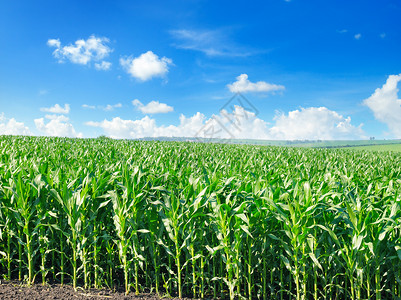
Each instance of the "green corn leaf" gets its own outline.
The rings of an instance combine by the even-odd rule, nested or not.
[[[395,249],[397,253],[399,259],[401,260],[401,247],[399,246],[395,246]]]
[[[323,269],[321,265],[317,259],[314,253],[313,252],[309,252],[308,254],[309,256],[312,260],[315,266],[316,266],[323,271]]]

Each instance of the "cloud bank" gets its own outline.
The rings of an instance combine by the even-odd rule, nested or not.
[[[374,115],[377,120],[381,122],[386,124],[393,135],[397,138],[401,138],[401,101],[398,97],[398,92],[399,90],[397,86],[401,79],[401,74],[397,75],[390,75],[385,84],[381,88],[377,88],[373,94],[369,98],[365,99],[363,103],[370,108]]]
[[[52,114],[46,114],[44,118],[34,119],[34,123],[38,131],[47,136],[70,137],[83,137],[82,133],[77,133],[74,128],[69,119],[65,114],[70,114],[70,108],[69,104],[65,104],[62,108],[58,103],[53,106],[48,108],[40,108],[41,111],[50,113]],[[49,120],[46,124],[45,119]]]
[[[47,115],[44,117],[50,121],[46,123],[44,118],[34,119],[35,126],[41,133],[47,136],[70,137],[72,138],[77,137],[83,137],[82,133],[77,133],[74,128],[72,124],[70,123],[69,118],[63,115]]]
[[[276,139],[291,140],[301,139],[314,140],[327,140],[338,139],[342,140],[353,139],[357,139],[366,138],[362,129],[362,124],[356,127],[351,124],[351,118],[349,117],[345,118],[334,111],[330,110],[325,107],[312,107],[308,108],[303,108],[300,110],[290,111],[288,115],[280,114],[275,117],[275,124],[269,131],[271,136]]]
[[[86,125],[103,129],[105,134],[113,138],[121,138],[166,137],[195,137],[210,138],[233,139],[267,139],[282,140],[287,139],[292,140],[297,139],[301,140],[306,139],[314,140],[321,139],[361,139],[366,137],[362,129],[362,124],[358,126],[352,125],[350,116],[346,118],[324,107],[313,107],[289,112],[288,115],[281,114],[276,116],[274,120],[275,124],[271,126],[265,121],[259,118],[252,112],[247,111],[242,107],[235,105],[233,111],[227,111],[223,110],[218,114],[208,118],[203,114],[199,112],[190,117],[181,114],[179,125],[159,126],[156,124],[156,120],[147,116],[139,120],[125,120],[118,117],[108,120],[106,119],[100,122],[87,121]]]
[[[17,120],[13,118],[9,119],[5,117],[4,113],[0,113],[0,135],[32,135],[32,134],[28,127],[22,122],[18,122]]]

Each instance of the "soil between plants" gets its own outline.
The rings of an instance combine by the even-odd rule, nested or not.
[[[0,280],[0,299],[3,300],[45,300],[56,299],[71,300],[69,299],[79,300],[83,299],[88,300],[115,299],[120,300],[124,299],[149,300],[158,300],[163,299],[155,294],[145,294],[135,295],[133,292],[127,295],[122,291],[113,291],[106,289],[97,289],[83,290],[79,289],[75,291],[72,286],[68,285],[52,284],[47,284],[43,286],[42,284],[35,284],[29,287],[24,285],[18,281],[4,281]],[[168,298],[171,299],[179,299],[177,298]]]

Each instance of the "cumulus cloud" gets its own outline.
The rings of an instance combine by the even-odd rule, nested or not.
[[[246,111],[243,107],[235,105],[233,111],[221,110],[220,113],[207,120],[201,130],[197,132],[197,136],[207,138],[216,136],[223,139],[270,139],[271,137],[268,130],[267,122],[257,117],[257,115],[253,112]]]
[[[50,115],[46,114],[48,115],[45,115],[45,118],[51,120],[57,120],[61,122],[68,122],[69,120],[69,118],[63,115],[58,115],[54,114]]]
[[[44,107],[39,109],[44,112],[48,112],[58,114],[68,114],[70,111],[70,105],[65,103],[64,108],[59,105],[60,104],[56,104],[52,107],[46,108]]]
[[[49,136],[70,137],[82,137],[82,133],[77,133],[74,128],[72,124],[69,122],[69,118],[63,115],[46,115],[46,119],[51,120],[46,123],[44,118],[35,119],[34,122],[37,129],[45,135]]]
[[[363,36],[359,33],[357,34],[355,34],[354,37],[357,41],[358,40]]]
[[[271,84],[263,81],[259,81],[255,83],[249,81],[248,76],[247,74],[242,74],[235,78],[238,80],[232,83],[233,84],[228,84],[227,86],[231,92],[235,93],[258,92],[271,92],[280,91],[285,89],[285,87],[281,85]]]
[[[350,139],[357,139],[366,138],[362,129],[362,124],[356,127],[351,124],[351,118],[349,117],[345,118],[336,112],[324,107],[311,107],[309,108],[303,108],[300,110],[290,111],[288,115],[280,114],[275,117],[275,125],[269,129],[270,135],[273,139],[295,140],[299,139],[316,140],[324,140],[341,139],[345,140]]]
[[[133,105],[144,114],[156,114],[172,112],[175,109],[171,106],[166,105],[168,104],[157,102],[159,101],[152,101],[145,105],[142,103],[137,99],[136,99],[132,101]]]
[[[142,54],[138,57],[134,58],[133,57],[121,58],[120,61],[121,66],[125,69],[125,71],[133,77],[138,79],[142,81],[146,81],[151,79],[154,77],[163,77],[167,74],[169,70],[169,66],[173,64],[172,60],[168,58],[164,57],[160,58],[155,54],[151,51]]]
[[[140,120],[125,120],[118,117],[114,118],[110,121],[106,119],[101,122],[97,122],[91,121],[84,123],[89,126],[102,128],[106,134],[110,137],[119,139],[130,138],[135,138],[148,137],[155,136],[156,132],[156,127],[155,120],[146,116]]]
[[[362,124],[357,127],[351,124],[351,117],[345,118],[337,113],[326,108],[310,108],[289,112],[288,115],[280,115],[276,116],[274,125],[270,127],[268,123],[258,117],[255,113],[247,111],[242,107],[235,105],[233,111],[228,111],[222,110],[220,113],[209,118],[199,112],[191,117],[181,115],[179,125],[159,126],[156,124],[156,120],[147,116],[139,120],[125,120],[118,117],[111,120],[106,119],[100,122],[87,122],[86,125],[95,127],[102,128],[107,135],[113,138],[132,138],[155,137],[193,137],[223,139],[280,139],[299,140],[308,139],[312,140],[323,139],[341,139],[366,138],[362,129]]]
[[[397,86],[401,79],[401,74],[397,75],[390,75],[385,84],[381,88],[377,88],[373,94],[369,98],[365,99],[363,103],[371,109],[374,114],[375,118],[379,121],[385,123],[396,138],[401,138],[401,101],[398,97],[398,92],[399,90]]]
[[[74,44],[70,44],[63,47],[59,39],[50,39],[46,42],[49,47],[56,48],[53,52],[53,56],[57,58],[60,63],[64,62],[67,60],[71,62],[76,64],[87,65],[92,61],[101,62],[94,65],[97,70],[108,70],[111,66],[110,62],[103,61],[104,58],[108,57],[112,50],[107,44],[109,43],[109,39],[104,37],[98,37],[91,35],[87,40],[81,39],[77,40]]]
[[[13,118],[9,119],[5,117],[4,113],[0,113],[0,135],[30,135],[32,134],[28,127],[22,122],[21,122],[15,121],[17,120]]]
[[[177,126],[172,125],[168,126],[157,126],[156,121],[148,116],[146,116],[139,120],[125,120],[118,117],[114,118],[111,120],[104,120],[101,122],[87,122],[86,125],[96,127],[102,128],[107,135],[113,138],[132,138],[155,137],[165,136],[170,137],[176,137],[180,136],[189,137],[194,136],[198,130],[203,126],[204,114],[198,113],[191,117],[188,118],[183,115],[180,116],[180,124]]]

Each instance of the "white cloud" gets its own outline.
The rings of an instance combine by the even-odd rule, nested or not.
[[[102,109],[106,111],[111,111],[115,109],[113,108],[121,108],[122,106],[122,104],[120,103],[118,103],[114,105],[107,104],[109,105],[106,105],[106,107],[101,107]]]
[[[348,30],[347,29],[343,29],[341,30],[337,30],[338,33],[343,34],[348,32]]]
[[[62,115],[58,115],[54,114],[50,115],[46,114],[48,115],[45,115],[45,118],[51,120],[57,120],[61,122],[68,122],[69,120],[70,119],[66,116]]]
[[[63,109],[59,104],[55,104],[53,107],[47,108],[40,108],[40,110],[44,112],[48,112],[58,114],[68,114],[70,112],[70,108],[69,104],[65,104]]]
[[[9,119],[5,117],[4,113],[0,113],[0,135],[30,135],[32,134],[27,126],[25,126],[23,122],[18,122],[13,118]]]
[[[144,114],[156,114],[172,112],[175,109],[171,106],[166,105],[168,104],[157,102],[159,101],[152,101],[145,105],[141,103],[138,99],[136,99],[132,101],[133,105]]]
[[[84,123],[89,126],[102,128],[107,135],[113,138],[122,138],[120,139],[129,138],[134,138],[147,137],[154,136],[155,132],[155,120],[150,118],[147,116],[140,120],[125,120],[118,117],[114,118],[110,121],[105,119],[104,121],[100,122],[95,122],[91,121]]]
[[[253,83],[248,80],[248,75],[246,74],[242,74],[235,78],[238,80],[232,83],[233,84],[228,84],[227,86],[231,92],[235,93],[256,92],[271,92],[283,90],[285,89],[285,87],[281,85],[271,84],[263,81],[259,81],[255,83]]]
[[[113,138],[132,138],[155,137],[165,136],[172,137],[184,136],[189,137],[194,136],[196,133],[203,125],[204,115],[197,113],[193,117],[187,118],[181,114],[180,121],[180,125],[176,126],[172,125],[168,126],[157,126],[155,120],[147,116],[139,120],[125,120],[118,117],[114,118],[110,121],[105,119],[101,122],[87,122],[86,125],[96,127],[102,128],[107,135]]]
[[[103,61],[100,63],[95,63],[95,68],[98,70],[108,70],[110,69],[112,64],[111,62]]]
[[[142,81],[146,81],[151,79],[154,77],[163,77],[167,74],[169,70],[169,66],[173,64],[171,59],[164,57],[160,58],[155,54],[151,51],[142,54],[138,57],[134,58],[130,57],[120,59],[120,65],[125,69],[127,73],[136,78]]]
[[[218,29],[214,30],[196,30],[180,29],[178,30],[171,30],[170,33],[174,39],[175,39],[179,42],[173,45],[177,48],[188,50],[200,51],[209,56],[220,56],[243,57],[248,56],[254,53],[236,45],[228,39],[229,33],[227,30]]]
[[[191,137],[237,139],[287,139],[292,140],[297,139],[301,140],[306,139],[341,139],[366,138],[362,129],[362,124],[357,127],[352,125],[350,117],[345,118],[337,113],[324,107],[318,108],[310,108],[289,112],[288,116],[284,115],[280,115],[276,117],[274,126],[269,127],[267,122],[257,117],[254,113],[246,111],[243,107],[235,106],[232,112],[224,111],[224,110],[208,119],[204,115],[199,112],[189,118],[183,115],[180,116],[180,121],[179,125],[157,126],[156,120],[147,116],[139,120],[125,120],[118,117],[111,120],[106,119],[101,122],[87,122],[85,125],[102,128],[107,135],[113,138],[130,138],[159,137],[163,136],[170,137]]]
[[[336,112],[324,107],[311,107],[307,108],[303,108],[300,110],[290,111],[288,115],[282,114],[275,116],[275,125],[269,129],[270,135],[273,139],[296,140],[300,139],[317,140],[322,140],[341,139],[345,140],[350,139],[357,139],[366,138],[362,129],[362,124],[356,127],[351,124],[351,118],[349,117],[345,118]]]
[[[84,104],[82,106],[83,108],[92,109],[96,109],[96,106]]]
[[[47,43],[47,44],[49,47],[53,47],[60,48],[61,47],[61,43],[59,39],[49,39]]]
[[[401,74],[397,75],[390,75],[385,84],[381,88],[377,88],[373,94],[369,98],[365,99],[363,103],[369,107],[372,111],[376,119],[381,122],[385,123],[396,138],[401,138],[401,99],[398,98],[398,92],[399,90],[397,86],[401,79]]]
[[[82,133],[77,133],[74,128],[72,124],[69,122],[69,118],[63,115],[46,115],[46,118],[51,120],[48,122],[46,124],[44,118],[34,119],[35,127],[40,131],[44,133],[44,135],[50,136],[71,137],[82,137]]]
[[[83,103],[82,108],[91,109],[100,109],[106,111],[111,111],[115,109],[113,108],[121,108],[122,106],[122,104],[120,103],[118,103],[113,105],[109,104],[108,104],[105,106],[98,105],[98,106],[84,104]]]
[[[255,113],[247,111],[242,107],[234,105],[234,110],[230,112],[226,110],[222,110],[219,114],[214,116],[206,122],[204,127],[198,133],[200,137],[210,137],[210,132],[216,132],[216,134],[219,138],[238,139],[270,139],[267,122],[257,117]]]
[[[358,40],[363,36],[359,33],[357,34],[355,34],[354,37],[357,41]]]
[[[111,66],[111,62],[101,61],[105,58],[112,52],[112,49],[106,44],[109,43],[109,39],[104,37],[98,37],[91,35],[87,40],[81,39],[77,40],[74,44],[70,44],[62,47],[59,39],[50,39],[46,42],[49,47],[53,47],[57,48],[53,52],[53,56],[57,58],[59,61],[61,63],[67,60],[73,63],[77,64],[88,65],[92,61],[100,61],[100,63],[95,64],[95,68],[99,70],[108,70]]]

